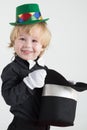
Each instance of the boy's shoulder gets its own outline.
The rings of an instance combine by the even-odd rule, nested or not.
[[[6,74],[5,75],[7,74],[8,75],[16,71],[18,72],[19,69],[18,68],[16,65],[16,63],[14,61],[13,59],[13,61],[9,63],[3,68],[1,76],[2,75]],[[15,68],[16,68],[16,69],[15,70]]]
[[[4,67],[2,72],[7,71],[8,71],[9,68],[9,71],[12,67],[12,63],[13,62],[9,63],[6,65]]]

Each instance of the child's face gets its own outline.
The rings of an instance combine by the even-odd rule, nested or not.
[[[35,60],[40,54],[43,50],[42,43],[41,45],[39,34],[38,36],[38,31],[36,31],[38,30],[34,31],[34,35],[33,36],[23,32],[19,34],[19,35],[16,39],[14,45],[14,49],[17,55],[23,59],[26,60]]]

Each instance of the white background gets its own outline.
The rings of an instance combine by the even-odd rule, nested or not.
[[[49,22],[48,20],[48,25],[52,33],[52,36],[51,45],[50,45],[46,55],[47,65],[51,68],[53,68],[58,71],[62,74],[69,80],[79,81],[86,82],[87,84],[87,32],[87,0],[23,0],[7,0],[9,1],[3,0],[0,4],[0,73],[1,73],[4,66],[8,64],[10,62],[13,55],[13,51],[7,47],[10,40],[9,39],[10,34],[12,27],[9,23],[10,22],[14,22],[15,20],[15,9],[18,5],[26,3],[36,3],[40,4],[40,8],[43,16],[45,18],[50,18]],[[78,101],[76,113],[75,123],[73,127],[68,127],[64,128],[58,127],[51,127],[51,130],[80,130],[87,130],[87,100],[86,102],[87,96],[87,91],[78,94]],[[13,116],[9,111],[9,107],[4,101],[0,93],[0,130],[6,130],[8,125],[11,121],[13,117]],[[0,87],[1,85],[1,79],[0,81]]]

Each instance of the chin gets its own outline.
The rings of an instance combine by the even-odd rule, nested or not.
[[[33,60],[37,59],[37,57],[33,57],[27,56],[20,56],[21,58],[27,61],[29,60]]]
[[[23,59],[27,61],[30,60],[35,60],[37,58],[28,57],[30,58],[26,57],[23,57]]]

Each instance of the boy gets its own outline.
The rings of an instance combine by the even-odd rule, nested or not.
[[[9,23],[14,26],[15,26],[12,31],[11,34],[10,38],[11,42],[9,46],[14,48],[15,57],[13,61],[4,68],[1,76],[2,80],[2,94],[7,104],[11,106],[11,110],[10,108],[11,113],[13,113],[14,117],[12,123],[9,125],[8,130],[48,130],[50,129],[50,125],[64,126],[68,126],[73,125],[75,111],[76,105],[76,91],[74,90],[81,91],[86,90],[87,88],[87,84],[82,83],[78,83],[74,84],[66,80],[62,75],[55,71],[47,68],[44,63],[42,59],[42,56],[45,50],[49,44],[51,38],[51,34],[47,26],[46,22],[49,18],[45,19],[42,18],[38,4],[23,4],[25,5],[18,6],[16,9],[16,22],[12,23]],[[58,109],[58,114],[57,112]]]
[[[43,19],[40,12],[38,4],[23,4],[25,5],[18,6],[16,9],[16,21],[15,23],[11,23],[9,24],[16,26],[12,29],[10,40],[11,38],[11,42],[9,46],[14,48],[15,56],[15,58],[13,62],[8,65],[7,66],[3,71],[2,76],[3,83],[2,88],[2,94],[7,104],[11,106],[11,110],[10,111],[14,114],[14,118],[13,121],[9,127],[8,130],[14,130],[12,129],[23,130],[27,130],[25,129],[34,130],[47,130],[50,128],[47,126],[38,126],[37,122],[39,110],[40,108],[40,103],[41,89],[34,89],[37,88],[42,88],[44,85],[46,74],[45,66],[41,63],[41,59],[40,58],[43,53],[48,45],[50,41],[51,36],[50,32],[47,27],[47,25],[45,21],[49,19]]]

